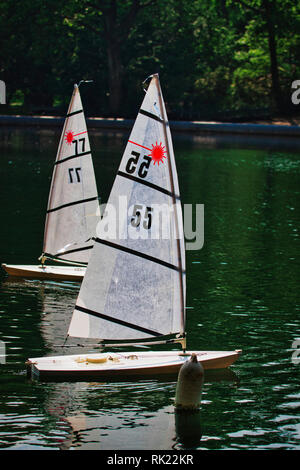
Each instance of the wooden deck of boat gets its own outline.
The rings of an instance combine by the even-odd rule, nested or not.
[[[116,376],[120,377],[133,376],[144,376],[177,373],[184,362],[191,357],[192,351],[184,353],[177,351],[158,351],[156,352],[135,352],[113,353],[86,354],[63,356],[57,356],[38,358],[32,358],[27,361],[27,367],[32,375],[41,377],[46,376],[55,377],[83,377],[88,376],[107,377]],[[237,360],[241,353],[240,349],[233,351],[194,351],[197,355],[198,360],[202,365],[205,370],[214,369],[221,369],[229,367]]]
[[[13,265],[1,264],[2,267],[6,272],[9,276],[28,278],[41,279],[66,280],[80,281],[83,279],[86,269],[85,267],[63,266],[56,266],[34,265]]]

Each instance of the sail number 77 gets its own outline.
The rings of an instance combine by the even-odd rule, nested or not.
[[[78,154],[80,150],[82,153],[85,151],[85,138],[81,138],[79,139],[75,139],[71,142],[75,145],[75,155],[79,155]],[[81,144],[81,149],[79,149],[79,141]]]
[[[77,183],[81,182],[80,171],[81,173],[81,167],[77,167],[75,168],[68,168],[69,179],[69,183]]]

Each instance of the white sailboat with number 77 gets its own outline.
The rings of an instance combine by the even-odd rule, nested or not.
[[[30,265],[14,265],[2,264],[3,269],[11,276],[40,279],[73,280],[82,280],[84,275],[93,244],[92,237],[94,237],[97,224],[100,219],[100,210],[96,183],[89,140],[79,89],[79,85],[75,84],[67,115],[65,119],[53,171],[48,203],[44,233],[43,253],[39,259],[42,264]],[[46,259],[56,263],[56,265],[45,264]]]
[[[240,351],[186,351],[185,299],[186,289],[185,253],[182,214],[177,176],[171,136],[158,76],[153,75],[127,144],[108,200],[106,213],[98,225],[94,245],[73,313],[67,336],[95,339],[104,352],[88,353],[29,359],[27,364],[32,373],[41,376],[123,376],[156,374],[177,372],[185,360],[195,353],[205,369],[229,367],[239,356]],[[134,345],[151,345],[164,344],[173,346],[173,350],[135,350]],[[163,220],[169,236],[161,236],[161,221],[156,212],[163,206],[165,210]],[[121,198],[126,199],[128,210],[117,210]],[[126,353],[119,349],[116,353],[108,350],[114,346],[120,348],[127,346]],[[176,343],[181,343],[182,350],[176,350]]]

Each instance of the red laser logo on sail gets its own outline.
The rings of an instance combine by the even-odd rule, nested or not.
[[[70,145],[71,145],[74,139],[74,133],[72,131],[68,131],[67,133],[66,131],[65,139],[67,144]]]
[[[157,163],[159,167],[159,162],[163,163],[163,158],[166,158],[166,155],[163,154],[166,153],[165,146],[162,145],[162,143],[158,144],[157,145],[157,141],[155,145],[152,144],[152,148],[150,152],[150,155],[154,163],[154,165]]]
[[[65,136],[65,140],[68,145],[71,145],[74,139],[74,137],[78,136],[79,135],[87,133],[87,131],[84,131],[77,134],[73,134],[75,133],[73,131],[69,131],[67,132],[66,132]]]
[[[163,146],[161,142],[157,145],[157,140],[155,145],[152,144],[152,149],[149,148],[132,141],[129,140],[128,142],[150,151],[150,155],[146,155],[151,157],[155,165],[157,161],[159,167],[159,163],[162,162],[163,164],[163,158],[168,158],[163,154],[166,153],[165,146]]]

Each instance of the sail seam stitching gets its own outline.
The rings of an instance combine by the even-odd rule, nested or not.
[[[128,175],[127,173],[120,171],[118,171],[117,174],[118,175],[126,178],[131,180],[145,185],[153,189],[161,192],[171,197],[173,197],[178,200],[180,200],[180,196],[172,193],[172,192],[166,189],[156,185],[152,183],[141,179],[131,175]]]
[[[55,162],[54,165],[56,165],[64,162],[70,159],[77,158],[75,157],[80,157],[86,155],[91,154],[91,151],[86,151],[88,152],[85,152],[69,156]]]
[[[47,213],[50,213],[61,209],[64,208],[74,205],[82,203],[90,202],[98,199],[98,196],[97,196],[95,197],[94,197],[77,201],[72,202],[50,209],[47,210]]]
[[[156,263],[162,265],[166,267],[180,272],[184,274],[186,272],[174,265],[165,261],[151,256],[141,252],[136,251],[127,247],[105,240],[98,238],[94,238],[94,240],[98,243],[100,243],[108,246],[128,253]]]
[[[72,116],[80,113],[83,112],[83,109],[79,110],[78,110],[67,114],[66,117],[67,118],[71,117]]]
[[[139,112],[140,113],[157,121],[161,123],[165,122],[162,120],[164,119],[162,119],[156,115],[150,112],[146,111],[142,109],[140,109]]]
[[[84,313],[90,314],[90,315],[98,317],[102,319],[116,323],[122,325],[126,327],[140,331],[154,336],[162,336],[162,334],[139,326],[110,316],[76,305],[75,307],[75,311],[76,309]]]

